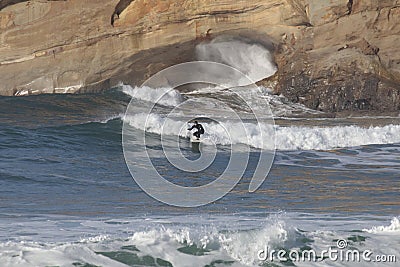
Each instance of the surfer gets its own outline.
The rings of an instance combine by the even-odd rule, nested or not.
[[[203,127],[202,125],[197,122],[199,121],[194,121],[194,125],[190,128],[187,130],[190,131],[195,128],[198,130],[194,133],[193,134],[197,139],[198,140],[199,140],[201,135],[205,132]]]

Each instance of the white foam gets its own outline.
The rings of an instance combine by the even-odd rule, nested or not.
[[[377,144],[381,144],[400,143],[400,125],[387,125],[382,127],[367,127],[367,128],[356,126],[315,127],[277,127],[276,138],[276,148],[282,150],[328,150],[336,148],[353,147],[364,145]]]
[[[168,228],[154,229],[135,233],[132,238],[132,242],[136,245],[139,250],[150,254],[154,257],[160,257],[169,261],[175,266],[203,266],[208,264],[213,260],[231,260],[233,259],[242,265],[249,266],[254,266],[258,265],[259,261],[257,257],[257,252],[266,246],[277,247],[283,246],[284,242],[288,240],[288,232],[285,228],[285,222],[278,220],[267,220],[264,226],[259,229],[240,231],[230,231],[220,232],[214,227],[196,230],[187,228],[174,229]],[[175,250],[183,245],[188,246],[195,246],[209,251],[203,257],[197,257],[195,262],[193,256],[184,254],[177,254]]]
[[[0,244],[0,252],[1,266],[4,267],[47,266],[74,266],[74,263],[79,262],[89,263],[93,265],[99,266],[122,267],[126,265],[100,255],[97,255],[93,249],[87,246],[87,244],[76,244],[72,243],[60,244],[43,244],[35,242],[9,242]]]
[[[273,224],[268,225],[261,229],[257,230],[239,232],[233,233],[223,234],[219,236],[220,243],[224,251],[232,258],[248,266],[257,266],[260,262],[257,256],[260,249],[263,249],[267,246],[271,248],[281,247],[288,239],[288,232],[285,228],[285,223],[279,221]]]
[[[383,233],[400,233],[400,222],[399,218],[396,217],[391,220],[391,224],[388,226],[381,226],[373,227],[370,229],[363,229],[363,231],[374,234]]]
[[[206,132],[202,138],[203,142],[210,145],[215,144],[227,145],[234,144],[244,144],[258,148],[273,149],[272,141],[269,139],[272,133],[273,126],[271,125],[246,123],[226,121],[219,124],[215,123],[203,123]],[[142,113],[131,116],[125,116],[124,119],[130,125],[138,129],[148,132],[163,135],[175,135],[183,137],[188,137],[189,132],[181,130],[187,128],[186,122],[182,121],[165,118],[157,114],[145,114]],[[265,136],[267,133],[268,137]]]
[[[99,235],[97,236],[85,238],[81,238],[80,241],[82,243],[96,243],[104,241],[110,239],[110,236],[108,235]]]
[[[365,128],[357,126],[314,127],[290,127],[274,126],[267,124],[246,123],[230,121],[221,121],[221,124],[211,123],[203,123],[206,132],[204,136],[204,140],[206,144],[219,144],[223,145],[238,144],[245,144],[256,148],[265,149],[273,149],[273,143],[270,139],[274,137],[273,128],[276,132],[276,141],[275,145],[277,150],[328,150],[337,148],[352,147],[373,144],[379,144],[400,143],[400,125],[388,125],[381,127],[369,127]],[[132,116],[128,116],[123,119],[134,127],[149,132],[158,134],[175,135],[183,137],[187,137],[187,132],[181,132],[187,122],[165,118],[157,114],[152,114],[148,115],[141,113]],[[147,118],[147,124],[145,124]]]
[[[183,96],[177,91],[171,88],[156,88],[154,89],[146,86],[133,88],[129,85],[122,85],[122,91],[127,94],[136,99],[143,100],[148,102],[160,104],[166,106],[175,106],[179,104],[183,101]]]
[[[172,107],[184,103],[181,107],[186,107],[185,113],[189,115],[194,111],[208,112],[214,116],[224,113],[229,107],[238,112],[246,112],[250,114],[257,111],[257,114],[264,114],[267,116],[272,114],[276,117],[305,114],[321,114],[321,112],[310,109],[301,104],[289,102],[283,95],[273,95],[272,89],[261,86],[259,87],[252,86],[232,87],[215,87],[207,86],[190,92],[182,93],[170,88],[159,88],[155,89],[146,86],[133,88],[128,85],[121,85],[123,92],[132,97],[139,100],[143,100],[152,104],[156,103],[162,105]],[[184,101],[190,101],[189,105]]]
[[[83,240],[77,243],[60,243],[12,242],[0,243],[0,256],[1,266],[19,267],[26,266],[72,266],[77,262],[100,266],[109,266],[114,267],[127,266],[117,261],[97,253],[98,252],[113,252],[120,251],[123,246],[135,246],[139,251],[132,252],[139,257],[149,256],[166,260],[174,266],[190,267],[207,265],[215,261],[235,261],[231,266],[243,266],[256,265],[258,259],[256,251],[266,245],[282,245],[286,238],[286,231],[278,225],[268,225],[261,229],[241,232],[235,231],[225,231],[221,233],[216,228],[208,229],[180,227],[176,228],[153,228],[148,230],[135,232],[129,239],[112,238],[106,238],[102,235]],[[207,250],[201,257],[180,252],[179,248],[193,246]]]
[[[34,231],[41,228],[44,233],[37,233],[43,237],[51,235],[53,237],[46,241],[0,241],[0,258],[1,266],[11,267],[34,266],[72,266],[76,263],[115,267],[126,266],[115,257],[110,257],[101,252],[126,253],[125,259],[132,260],[150,256],[154,259],[160,258],[169,262],[174,266],[188,266],[193,267],[209,265],[216,261],[235,262],[231,264],[221,264],[221,266],[259,266],[258,251],[266,248],[275,249],[283,248],[296,250],[305,245],[310,246],[318,253],[336,244],[336,239],[353,236],[355,230],[369,225],[382,217],[370,217],[366,220],[359,216],[339,218],[331,215],[295,214],[278,214],[266,218],[243,215],[210,216],[192,215],[153,218],[128,218],[117,220],[69,221],[74,223],[68,227],[64,222],[59,222],[67,227],[62,237],[53,238],[54,232],[59,232],[59,224],[47,221],[21,223],[20,227]],[[361,235],[367,237],[364,241],[351,243],[351,245],[361,250],[372,250],[375,255],[399,255],[397,239],[392,236],[399,234],[399,218],[395,217],[389,226],[381,226],[364,231],[369,233]],[[300,266],[320,266],[321,262],[307,262],[295,262]],[[195,252],[197,246],[198,252],[203,250],[204,255],[195,255],[183,252],[182,248]],[[325,266],[348,266],[327,260]],[[63,239],[70,235],[74,236],[70,242]],[[305,244],[302,240],[304,236],[311,240]],[[355,266],[364,266],[365,262],[355,263]],[[86,236],[79,239],[77,232]],[[16,224],[8,224],[12,229]],[[390,233],[386,235],[374,233]]]
[[[276,117],[293,115],[294,114],[321,114],[322,112],[317,111],[310,109],[305,106],[301,104],[295,103],[290,102],[287,98],[282,95],[274,95],[272,89],[261,86],[257,87],[244,87],[232,88],[228,90],[222,92],[227,96],[233,98],[237,94],[245,102],[247,106],[251,107],[252,111],[256,111],[258,115],[259,114],[263,114],[268,115],[271,113]],[[240,102],[241,106],[244,105]]]
[[[262,80],[274,74],[277,70],[276,66],[273,61],[270,51],[260,44],[250,43],[238,40],[231,40],[227,41],[215,39],[209,43],[199,44],[196,48],[196,52],[198,60],[218,62],[226,64],[239,70],[250,78],[254,82]]]
[[[269,115],[271,113],[276,117],[284,117],[292,115],[323,114],[322,112],[310,109],[303,105],[298,103],[291,103],[285,96],[273,94],[273,89],[262,86],[246,86],[242,87],[229,88],[221,87],[205,87],[189,92],[183,94],[189,96],[191,100],[201,102],[206,99],[208,103],[215,103],[214,97],[219,100],[224,99],[228,99],[232,100],[240,96],[240,101],[236,104],[242,109],[246,106],[251,107],[252,110],[248,110],[248,112],[257,111],[258,114],[264,114]],[[223,110],[224,108],[219,101],[218,109]],[[200,110],[208,106],[203,104],[203,106]],[[210,97],[202,97],[207,94]],[[199,94],[203,99],[199,98]]]
[[[104,124],[108,123],[108,122],[113,120],[120,119],[125,115],[123,114],[115,114],[117,115],[112,115],[102,119],[97,120],[93,121],[96,122]]]

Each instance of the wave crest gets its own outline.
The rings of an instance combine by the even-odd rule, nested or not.
[[[143,100],[148,102],[155,103],[166,106],[174,106],[178,105],[183,102],[184,98],[178,91],[171,88],[155,88],[155,89],[145,86],[139,87],[135,86],[135,89],[129,85],[122,85],[122,91],[126,94],[130,95],[131,97],[139,100]]]
[[[398,217],[396,217],[391,220],[391,224],[388,226],[381,226],[373,227],[370,229],[363,229],[364,232],[373,233],[371,234],[384,233],[393,233],[395,232],[400,233],[400,221]]]
[[[220,124],[214,123],[202,123],[206,131],[204,138],[205,144],[218,144],[222,145],[239,144],[245,144],[255,148],[264,149],[273,149],[271,139],[276,135],[275,144],[277,150],[329,150],[337,148],[354,147],[363,145],[396,143],[400,143],[400,125],[388,125],[381,127],[371,127],[365,128],[357,126],[314,127],[276,126],[260,123],[261,124],[246,122],[246,123],[230,121],[225,121]],[[130,116],[124,118],[130,125],[138,129],[157,134],[175,135],[183,137],[187,137],[187,132],[181,131],[185,128],[186,122],[163,117],[157,114],[151,114],[149,115],[141,113]]]

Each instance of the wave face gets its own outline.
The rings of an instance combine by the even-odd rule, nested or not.
[[[225,41],[217,38],[208,43],[199,44],[196,48],[197,60],[218,62],[226,64],[239,70],[250,78],[252,81],[256,82],[271,76],[278,70],[273,60],[270,51],[262,45],[254,43],[250,43],[239,40],[227,40]]]

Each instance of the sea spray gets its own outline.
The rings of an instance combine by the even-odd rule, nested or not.
[[[278,69],[273,61],[270,51],[267,48],[260,44],[247,42],[243,40],[225,40],[217,38],[210,42],[199,44],[196,48],[196,53],[198,60],[218,62],[226,64],[239,70],[250,78],[252,81],[256,82],[272,76]]]

